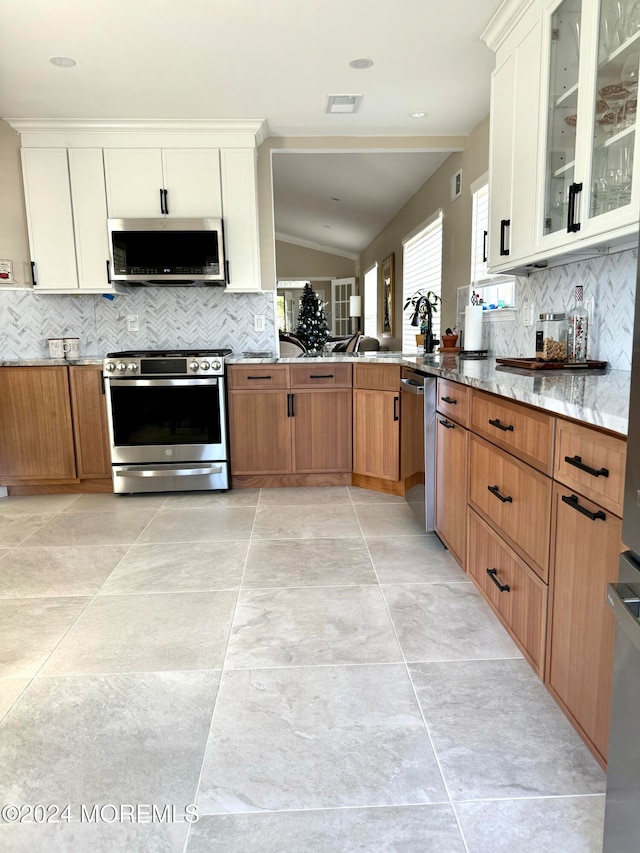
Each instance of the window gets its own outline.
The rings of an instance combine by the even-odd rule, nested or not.
[[[489,186],[485,181],[476,191],[472,191],[472,242],[471,265],[471,275],[470,280],[472,284],[490,278],[487,267],[488,232],[489,212]],[[487,181],[486,177],[479,180]]]
[[[377,337],[378,331],[378,289],[377,285],[378,279],[378,266],[377,262],[373,267],[364,274],[364,335],[372,337]]]
[[[442,211],[438,211],[436,215],[418,230],[403,240],[403,305],[419,290],[425,293],[431,291],[440,297],[441,291],[442,265]],[[417,353],[416,335],[419,334],[419,328],[410,325],[412,313],[408,308],[403,314],[402,350],[407,353]],[[438,311],[433,314],[433,335],[438,339],[440,335],[440,327],[441,307],[439,303]]]

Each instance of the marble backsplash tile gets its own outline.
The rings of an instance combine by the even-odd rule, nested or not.
[[[109,351],[133,349],[228,347],[236,353],[247,351],[273,351],[275,347],[275,319],[273,293],[229,293],[217,288],[164,288],[134,288],[111,299],[98,295],[69,296],[40,294],[29,291],[8,290],[0,292],[0,359],[39,358],[48,356],[47,338],[69,336],[80,337],[80,354],[102,356]],[[139,332],[128,332],[126,319],[127,314],[138,314]],[[254,331],[254,313],[265,316],[265,331]]]

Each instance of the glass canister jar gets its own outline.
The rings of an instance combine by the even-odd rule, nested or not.
[[[563,362],[567,360],[567,330],[568,326],[565,313],[544,313],[539,315],[539,319],[536,326],[536,359],[547,362]]]

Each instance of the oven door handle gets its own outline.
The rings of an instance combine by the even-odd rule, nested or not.
[[[159,467],[135,468],[118,468],[115,472],[116,476],[123,477],[139,477],[143,478],[152,477],[173,477],[207,475],[222,473],[223,468],[219,465],[211,465],[203,467],[202,465],[192,466],[187,465],[179,468],[173,468],[166,466]]]
[[[107,380],[110,387],[175,387],[202,386],[206,385],[213,386],[218,385],[220,377],[176,378],[164,378],[146,379],[138,378],[124,379],[107,377]]]

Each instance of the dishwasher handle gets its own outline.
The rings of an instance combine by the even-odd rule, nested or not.
[[[401,390],[406,391],[415,395],[424,396],[424,384],[420,384],[410,379],[406,379],[402,378],[401,382],[402,387]]]

